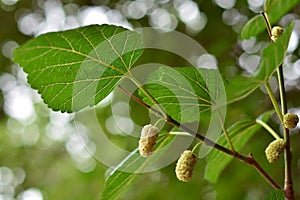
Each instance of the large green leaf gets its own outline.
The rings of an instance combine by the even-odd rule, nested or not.
[[[37,89],[40,94],[47,105],[54,110],[59,110],[65,112],[72,112],[77,111],[87,106],[92,106],[96,104],[106,97],[114,88],[122,76],[129,71],[134,63],[142,53],[142,44],[140,35],[134,31],[130,31],[121,27],[109,25],[94,25],[66,31],[45,34],[31,40],[14,51],[14,61],[22,66],[24,70],[28,75],[28,81],[32,88]]]
[[[159,139],[156,145],[155,150],[158,154],[154,156],[155,155],[149,156],[151,157],[145,158],[141,157],[138,153],[138,149],[135,150],[116,167],[111,173],[107,179],[104,187],[101,193],[100,199],[105,200],[119,199],[126,191],[130,189],[141,174],[139,173],[146,168],[148,164],[153,162],[158,159],[164,159],[163,156],[165,156],[166,152],[171,150],[165,147],[169,147],[174,141],[176,137],[173,135],[162,135]],[[180,152],[176,152],[179,154],[180,156]],[[168,152],[171,153],[173,152]]]
[[[255,120],[248,119],[242,120],[237,122],[228,128],[228,132],[235,149],[235,150],[240,151],[242,148],[253,135],[256,131],[260,129],[261,126],[255,122]],[[205,178],[210,181],[215,183],[220,175],[227,165],[231,162],[233,158],[215,149],[214,148],[207,158],[207,164],[205,174]],[[258,117],[266,123],[274,112],[273,110],[265,113]],[[224,134],[219,138],[217,143],[228,148],[229,148],[228,143]]]
[[[265,5],[265,12],[267,13],[270,23],[273,24],[275,23],[284,15],[291,9],[300,2],[300,0],[278,0],[274,1],[267,1]],[[250,20],[248,22],[243,28],[241,34],[241,38],[244,39],[248,39],[257,35],[267,29],[263,18],[261,15],[257,15]]]
[[[198,69],[185,67],[181,68],[172,68],[162,66],[148,77],[148,83],[145,87],[150,94],[166,111],[173,119],[182,123],[189,122],[199,121],[201,114],[206,114],[210,113],[211,109],[218,106],[222,100],[222,105],[226,101],[225,88],[222,78],[217,70]],[[144,94],[140,91],[140,95],[144,97],[144,100],[147,104],[155,106],[153,102]]]
[[[263,50],[259,66],[258,67],[251,77],[246,77],[239,75],[229,82],[226,86],[227,103],[231,103],[242,99],[246,97],[250,94],[261,85],[265,83],[274,73],[278,67],[282,64],[285,57],[289,42],[290,38],[294,25],[292,22],[285,30],[284,32],[275,43],[271,43]]]

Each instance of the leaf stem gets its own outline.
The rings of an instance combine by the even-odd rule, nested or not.
[[[168,115],[164,109],[152,96],[144,87],[133,75],[129,74],[128,78],[144,93],[154,104],[156,106],[157,106],[158,111],[159,111],[165,120],[168,120]]]
[[[226,139],[229,144],[231,151],[235,152],[235,150],[232,142],[230,138],[226,128],[222,119],[223,119],[222,115],[219,109],[217,110],[218,112],[218,116],[220,123],[222,127],[222,129],[225,135]]]
[[[256,122],[262,126],[264,128],[276,139],[281,139],[279,135],[266,123],[263,121],[259,119],[256,119]]]
[[[276,99],[272,90],[268,81],[265,82],[265,86],[267,90],[267,91],[272,103],[275,110],[281,122],[283,122],[283,119],[282,114]]]
[[[178,132],[170,131],[172,132],[167,133],[171,135],[185,136],[190,136],[192,135],[186,132],[180,132],[176,131]]]
[[[195,152],[198,146],[199,146],[204,142],[201,141],[199,142],[193,147],[192,152]]]
[[[118,88],[121,89],[122,93],[123,92],[135,101],[143,106],[148,109],[152,111],[162,117],[164,116],[161,113],[161,112],[158,111],[145,103],[140,99],[132,94],[123,87],[120,85],[118,85]]]
[[[270,39],[271,39],[272,35],[271,29],[271,25],[267,16],[265,13],[265,12],[262,11],[261,14],[263,17],[266,24],[266,25]]]

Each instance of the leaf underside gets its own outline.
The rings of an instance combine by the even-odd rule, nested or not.
[[[143,51],[141,38],[139,34],[121,27],[109,25],[93,25],[66,31],[48,33],[31,40],[15,50],[13,60],[22,66],[24,70],[28,75],[27,79],[31,87],[38,90],[46,104],[55,111],[70,112],[78,111],[87,106],[94,106],[107,96],[115,87],[123,75],[127,73]]]

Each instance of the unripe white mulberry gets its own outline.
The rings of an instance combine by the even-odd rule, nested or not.
[[[197,163],[198,159],[197,155],[192,152],[193,151],[187,150],[181,154],[181,156],[177,162],[175,171],[176,173],[177,178],[181,181],[185,182],[189,182],[191,180],[194,168]]]
[[[291,129],[296,127],[298,122],[299,122],[299,118],[296,114],[290,113],[286,113],[283,117],[283,124],[285,128]]]
[[[271,31],[271,38],[273,42],[277,42],[276,41],[283,32],[283,29],[279,26],[274,26]]]
[[[157,140],[159,132],[158,128],[150,124],[144,126],[141,132],[141,136],[139,142],[139,150],[140,154],[142,157],[146,157],[150,156],[153,152],[153,150]]]
[[[272,163],[276,162],[280,157],[280,154],[284,151],[286,144],[284,140],[282,139],[277,139],[273,141],[268,145],[268,146],[265,151],[266,157],[269,162]]]

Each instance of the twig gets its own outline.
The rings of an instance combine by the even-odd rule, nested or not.
[[[267,30],[268,30],[269,38],[271,39],[272,36],[271,27],[269,20],[266,14],[264,14],[266,13],[262,11],[261,14],[263,17],[266,24]]]
[[[283,128],[284,134],[284,139],[286,144],[285,153],[284,151],[285,171],[285,178],[284,189],[285,195],[288,200],[294,200],[294,194],[292,178],[292,165],[291,167],[292,160],[292,156],[290,144],[290,138],[289,129],[285,128]],[[284,114],[288,113],[287,112],[286,95],[285,91],[283,73],[283,69],[281,64],[277,70],[278,74],[278,79],[281,102],[282,112]]]
[[[122,92],[123,92],[135,101],[143,106],[148,109],[152,111],[162,117],[164,116],[161,114],[162,113],[158,111],[145,103],[140,99],[132,94],[120,85],[118,85],[118,88],[122,90]]]
[[[295,199],[294,194],[292,178],[292,167],[291,169],[292,156],[290,144],[290,140],[289,129],[285,128],[283,128],[284,134],[284,138],[286,145],[285,151],[284,153],[285,173],[285,177],[284,188],[285,198],[288,200],[293,200]],[[286,95],[284,83],[283,70],[282,63],[277,69],[278,80],[280,96],[281,104],[282,115],[283,115],[287,112]],[[264,18],[268,31],[271,42],[275,42],[272,39],[271,26],[267,17],[264,12],[260,12]]]
[[[200,140],[205,144],[219,150],[224,153],[229,155],[241,161],[254,167],[264,178],[273,188],[279,190],[281,189],[280,185],[273,180],[268,174],[258,163],[251,154],[248,156],[243,155],[235,151],[233,151],[222,146],[203,136],[196,132],[181,124],[175,120],[171,118],[172,117],[168,115],[166,121],[174,126],[183,130],[193,136],[194,136]],[[153,111],[163,117],[161,113],[145,103],[137,97],[132,94],[124,88],[123,87],[119,85],[118,87],[127,95],[137,102],[138,103]]]

